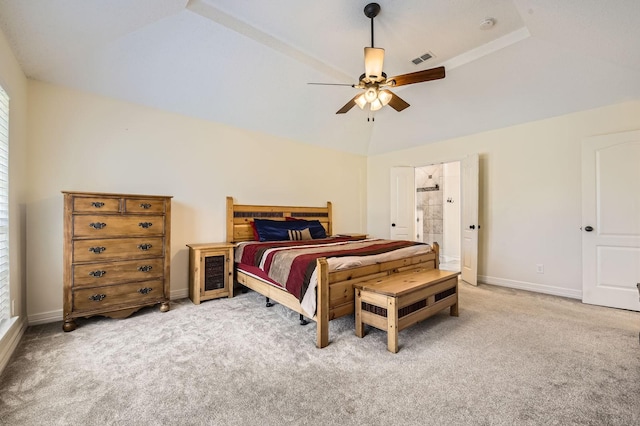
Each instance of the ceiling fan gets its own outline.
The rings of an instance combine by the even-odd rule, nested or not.
[[[365,73],[360,76],[358,84],[353,84],[349,86],[363,90],[335,113],[344,114],[357,105],[363,110],[368,103],[370,111],[377,111],[387,104],[399,112],[411,106],[406,102],[386,88],[395,87],[445,78],[445,68],[441,67],[400,75],[389,78],[383,71],[384,49],[374,47],[374,19],[379,13],[381,9],[378,3],[370,3],[365,6],[364,11],[365,16],[371,19],[371,47],[364,47]]]

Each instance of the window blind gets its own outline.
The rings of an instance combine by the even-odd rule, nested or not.
[[[9,99],[7,94],[0,86],[0,324],[8,320],[10,315],[9,304],[10,297],[9,292],[9,207],[9,191],[8,178],[9,156]]]

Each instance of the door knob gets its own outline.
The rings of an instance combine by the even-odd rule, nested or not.
[[[469,228],[473,230],[475,229],[475,225],[470,225]]]
[[[591,232],[593,231],[593,227],[591,226],[587,226],[583,229],[587,232]]]
[[[391,226],[394,227],[397,225],[394,223],[392,223]]]

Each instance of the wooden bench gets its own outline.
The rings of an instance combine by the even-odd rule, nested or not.
[[[458,316],[458,278],[459,272],[453,272],[436,269],[415,269],[354,284],[355,292],[355,332],[358,337],[364,337],[364,323],[388,332],[388,350],[394,353],[398,353],[398,332],[449,307],[451,316]]]

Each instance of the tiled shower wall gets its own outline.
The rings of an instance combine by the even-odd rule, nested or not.
[[[416,209],[423,211],[423,216],[416,219],[422,222],[423,236],[423,242],[431,243],[435,241],[443,248],[443,187],[444,183],[443,172],[443,165],[439,164],[415,168],[416,190]],[[438,186],[437,190],[435,187],[436,183]]]

